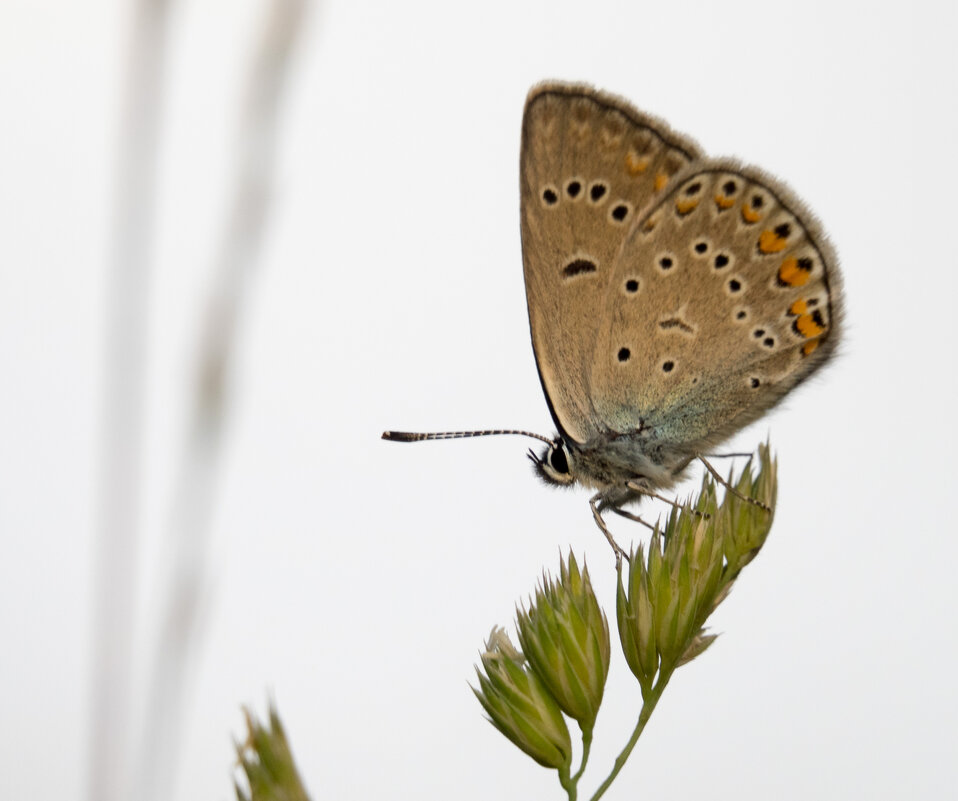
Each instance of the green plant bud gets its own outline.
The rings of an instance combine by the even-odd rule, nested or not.
[[[485,675],[476,667],[480,688],[472,688],[494,726],[523,751],[543,766],[568,771],[571,761],[572,749],[569,731],[558,704],[540,678],[530,669],[521,653],[515,648],[501,628],[494,628],[480,658]]]
[[[648,575],[641,548],[631,555],[627,589],[623,584],[620,564],[616,604],[617,626],[624,655],[630,668],[641,684],[644,696],[650,690],[659,667],[659,659],[655,641],[652,606],[648,584]]]
[[[587,569],[580,571],[572,553],[567,562],[561,561],[558,581],[545,575],[528,610],[517,609],[517,619],[519,640],[529,664],[547,687],[563,711],[578,722],[583,731],[591,731],[599,709],[609,668],[611,649],[608,624],[593,591]]]
[[[753,464],[747,465],[733,485],[740,495],[751,498],[769,508],[771,512],[756,505],[745,501],[728,492],[718,512],[719,530],[723,539],[728,578],[733,579],[757,554],[765,543],[773,521],[777,492],[777,465],[770,455],[769,445],[759,445],[758,469],[753,473]]]
[[[705,634],[705,630],[701,629],[692,639],[688,647],[677,663],[677,667],[688,663],[706,651],[717,638],[718,635],[710,634]]]
[[[243,708],[248,733],[244,743],[236,743],[237,763],[242,772],[242,781],[233,781],[238,801],[274,801],[279,798],[288,801],[308,801],[308,797],[298,773],[285,732],[274,704],[269,702],[268,723],[265,724],[256,718],[249,709]],[[247,787],[242,786],[244,781]]]
[[[767,445],[759,447],[759,465],[756,473],[749,463],[738,478],[730,477],[731,490],[726,490],[721,504],[717,503],[716,483],[707,475],[698,498],[686,507],[672,510],[661,533],[657,528],[651,537],[645,557],[641,548],[632,557],[626,582],[620,569],[616,607],[620,640],[626,660],[647,696],[659,673],[666,673],[702,654],[716,638],[704,633],[703,623],[728,593],[735,576],[756,555],[766,540],[773,516],[768,507],[773,508],[776,494],[775,467]]]

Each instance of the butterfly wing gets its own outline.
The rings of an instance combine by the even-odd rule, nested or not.
[[[762,414],[825,362],[836,346],[840,313],[840,285],[836,258],[814,217],[782,183],[758,171],[730,161],[702,161],[689,166],[630,231],[616,259],[606,301],[606,319],[596,339],[588,384],[597,417],[609,431],[638,432],[667,450],[690,455],[721,440]]]
[[[520,167],[523,262],[532,340],[542,385],[554,419],[565,437],[584,443],[601,430],[589,385],[598,332],[605,313],[614,259],[633,223],[671,186],[674,176],[699,155],[694,142],[670,131],[667,125],[642,114],[622,100],[581,85],[543,84],[530,91],[524,112]]]

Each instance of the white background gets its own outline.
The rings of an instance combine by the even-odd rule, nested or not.
[[[487,724],[467,685],[483,639],[569,544],[587,558],[600,599],[614,613],[612,557],[590,519],[586,492],[553,492],[533,479],[522,440],[506,438],[400,446],[379,441],[382,429],[434,430],[510,426],[552,434],[529,343],[520,254],[517,175],[520,118],[526,91],[543,77],[582,80],[618,93],[696,138],[710,155],[736,155],[783,177],[823,220],[843,261],[847,302],[846,340],[839,360],[733,444],[749,450],[768,433],[781,460],[779,509],[769,543],[712,621],[723,635],[709,653],[677,674],[609,799],[940,798],[953,792],[958,736],[956,601],[956,273],[956,10],[939,3],[766,2],[328,2],[308,15],[285,97],[272,219],[240,329],[229,424],[209,541],[199,646],[191,663],[173,798],[231,798],[232,738],[242,735],[241,703],[261,711],[273,692],[313,798],[560,798],[554,775],[530,762]],[[129,10],[117,1],[6,0],[0,14],[0,798],[82,798],[88,780],[97,496],[109,244]],[[134,660],[138,739],[168,575],[172,483],[183,449],[197,334],[229,196],[240,88],[267,5],[246,1],[184,0],[174,5],[163,111],[155,266],[150,291],[147,427]],[[614,661],[583,796],[603,778],[637,715],[637,690],[614,643]],[[637,530],[612,521],[622,540]]]

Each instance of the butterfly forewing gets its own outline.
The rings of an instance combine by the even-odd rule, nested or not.
[[[717,442],[757,417],[823,363],[834,347],[839,311],[837,266],[832,252],[813,217],[785,186],[757,171],[726,161],[696,162],[680,175],[630,231],[618,255],[587,382],[597,419],[615,433],[642,430],[649,439],[690,452]]]
[[[605,325],[615,259],[626,235],[655,202],[674,188],[674,177],[699,155],[694,142],[669,130],[667,126],[640,113],[622,100],[584,86],[547,84],[534,88],[528,97],[523,122],[520,171],[523,260],[532,339],[542,384],[557,424],[566,436],[583,443],[603,430],[603,413],[594,406],[593,377],[599,330]]]

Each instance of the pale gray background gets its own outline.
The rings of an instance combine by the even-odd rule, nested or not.
[[[568,545],[587,557],[602,601],[614,611],[612,559],[589,517],[586,492],[552,492],[534,480],[520,439],[397,446],[379,441],[381,430],[515,426],[552,433],[529,343],[520,256],[517,178],[520,116],[527,88],[544,77],[584,80],[625,96],[698,140],[709,154],[739,156],[784,178],[820,215],[842,258],[847,294],[847,335],[840,360],[734,443],[748,449],[769,433],[781,460],[779,513],[767,547],[713,621],[723,635],[706,656],[677,674],[632,760],[607,797],[673,799],[941,798],[953,792],[958,720],[955,607],[956,301],[956,10],[942,3],[766,2],[330,2],[309,15],[284,108],[274,216],[239,342],[233,411],[213,522],[202,646],[191,677],[175,799],[230,798],[231,736],[241,735],[240,703],[262,710],[267,690],[274,693],[314,798],[562,798],[553,774],[525,759],[485,722],[467,684],[484,637]],[[80,798],[87,775],[93,550],[109,226],[128,11],[121,2],[6,1],[0,14],[0,798]],[[171,480],[182,446],[193,345],[224,212],[239,85],[266,4],[244,0],[182,0],[174,11],[161,160],[157,264],[151,294],[148,422],[135,686],[142,696],[155,646],[158,590],[167,575]],[[634,723],[637,693],[617,646],[584,794],[600,781]],[[612,521],[624,541],[637,529]]]

